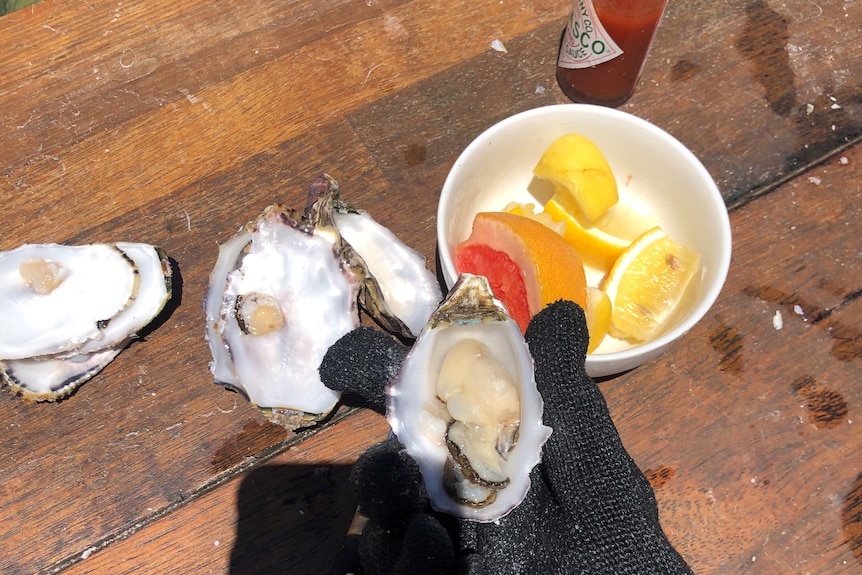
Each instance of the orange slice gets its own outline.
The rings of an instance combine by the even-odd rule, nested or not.
[[[646,341],[656,336],[673,313],[699,267],[699,257],[697,253],[671,240],[660,227],[654,227],[640,236],[619,256],[606,278],[603,289],[612,302],[612,313],[609,334],[624,339],[638,341]]]
[[[561,299],[571,300],[586,308],[586,279],[582,261],[577,251],[559,235],[542,224],[526,217],[502,212],[482,212],[475,216],[470,237],[455,248],[456,269],[459,273],[467,272],[487,277],[495,296],[503,302],[524,332],[530,318],[547,305]]]

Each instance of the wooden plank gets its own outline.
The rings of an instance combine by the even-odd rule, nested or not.
[[[862,239],[857,230],[862,217],[862,147],[858,146],[732,214],[735,251],[729,278],[717,305],[676,347],[651,364],[602,385],[626,446],[655,480],[663,525],[696,573],[846,573],[862,564],[858,508],[862,435],[857,431],[862,400],[862,276],[859,265]],[[776,313],[783,318],[778,330],[774,321]]]
[[[315,173],[352,138],[349,127],[332,125],[323,139],[317,132],[297,139],[268,156],[257,156],[230,177],[207,179],[174,194],[165,202],[122,214],[98,228],[82,232],[75,241],[100,241],[129,237],[163,246],[179,265],[178,291],[171,313],[143,340],[122,353],[112,364],[69,399],[59,404],[28,404],[4,392],[0,397],[0,410],[7,425],[3,447],[0,518],[9,527],[0,534],[4,549],[16,549],[14,554],[0,555],[0,572],[35,572],[81,553],[98,541],[115,536],[143,519],[179,502],[217,476],[244,464],[249,457],[295,439],[282,428],[270,424],[244,399],[213,384],[208,368],[209,352],[203,337],[204,314],[201,305],[219,243],[226,241],[243,222],[256,216],[266,206],[277,201],[303,206],[308,183]],[[375,181],[374,170],[354,142],[343,156],[365,181]],[[31,536],[35,530],[63,535],[46,543]],[[233,192],[243,194],[241,206],[217,201]],[[233,222],[224,228],[212,225],[212,221]],[[346,194],[352,180],[345,178]]]
[[[94,552],[62,572],[69,575],[110,572],[119,575],[159,573],[229,573],[233,575],[269,573],[327,573],[334,557],[341,547],[356,506],[356,496],[349,484],[349,472],[358,455],[372,444],[385,438],[389,428],[384,418],[369,411],[362,411],[287,452],[202,496],[156,522],[101,550]]]
[[[731,276],[715,309],[683,341],[659,360],[601,384],[624,441],[656,489],[664,528],[698,574],[791,572],[842,573],[857,562],[862,543],[853,509],[860,499],[859,468],[846,464],[862,456],[862,437],[854,431],[856,409],[862,405],[860,327],[858,237],[826,232],[859,225],[862,205],[856,193],[862,183],[862,146],[849,153],[799,178],[731,215],[738,248]],[[268,481],[283,472],[266,467],[245,474],[241,486],[258,474],[266,478],[248,504],[236,479],[69,569],[69,574],[98,573],[107,566],[123,566],[121,573],[178,572],[264,572],[277,565],[281,572],[325,572],[353,504],[346,481],[336,479],[322,491],[319,483],[298,481],[289,491]],[[271,462],[276,466],[330,458],[345,462],[387,433],[383,419],[363,410]],[[341,514],[289,519],[297,501],[325,499],[342,504]],[[283,496],[290,504],[262,512],[262,501],[277,501]],[[775,246],[775,235],[786,238],[783,247],[764,259],[761,254]],[[289,537],[270,525],[283,517],[290,527]],[[268,517],[248,544],[249,525],[257,525],[263,512]],[[781,331],[774,328],[772,319],[776,309],[785,317]],[[788,278],[781,269],[805,267],[805,272]],[[286,472],[286,477],[304,477],[305,469]],[[236,547],[249,552],[239,562]],[[807,362],[796,361],[803,349]]]
[[[5,393],[0,396],[0,409],[8,426],[3,451],[4,503],[0,508],[0,516],[9,527],[0,534],[4,548],[16,549],[15,556],[3,556],[3,572],[33,572],[81,552],[97,541],[110,537],[167,506],[173,505],[220,473],[226,473],[260,451],[290,440],[284,429],[271,425],[241,397],[214,385],[207,364],[210,355],[204,341],[202,300],[217,253],[217,244],[227,240],[237,227],[275,201],[302,202],[311,176],[301,173],[291,177],[291,192],[281,192],[282,166],[324,164],[325,158],[351,139],[349,128],[332,126],[330,131],[337,139],[324,141],[315,134],[293,142],[297,145],[267,159],[258,157],[245,171],[261,175],[201,182],[174,195],[169,202],[156,202],[134,212],[125,213],[93,232],[80,234],[80,242],[130,237],[164,246],[178,264],[181,279],[172,313],[145,340],[134,345],[71,398],[57,405],[31,405]],[[243,188],[244,181],[249,186],[244,207],[217,201],[230,190]],[[63,533],[49,544],[33,536],[35,532]],[[364,160],[356,154],[347,156],[360,174]],[[212,226],[213,221],[234,222],[228,227]]]
[[[60,188],[70,190],[78,210],[92,210],[91,220],[104,221],[120,199],[131,207],[227,165],[209,149],[214,141],[234,159],[260,151],[320,121],[446,70],[450,66],[488,50],[490,38],[541,38],[541,52],[510,53],[508,66],[540,67],[550,80],[561,7],[520,10],[501,27],[499,3],[464,6],[453,4],[439,10],[415,4],[394,8],[383,16],[339,27],[332,19],[335,36],[308,39],[307,47],[249,62],[246,53],[274,39],[268,25],[244,33],[249,50],[235,53],[232,37],[195,55],[196,61],[173,64],[189,43],[221,26],[221,35],[229,34],[235,18],[252,27],[248,20],[228,11],[205,27],[194,27],[187,19],[151,29],[136,38],[142,53],[163,64],[145,74],[149,89],[110,72],[134,44],[108,56],[77,57],[90,66],[92,58],[110,81],[100,88],[90,68],[78,64],[74,82],[59,84],[47,98],[26,82],[13,88],[21,103],[8,113],[0,139],[17,144],[3,147],[10,156],[0,156],[20,218],[14,236],[45,235],[50,227],[39,222],[57,220],[66,203],[48,207],[27,199]],[[858,76],[857,36],[862,14],[835,1],[821,9],[845,18],[816,18],[794,3],[748,15],[742,6],[728,6],[728,21],[697,5],[670,9],[636,99],[623,108],[647,116],[679,137],[705,160],[731,202],[752,188],[771,182],[860,135],[859,107],[848,79]],[[393,29],[411,39],[411,52],[392,64],[386,61]],[[765,42],[783,38],[768,27],[795,32],[788,45],[751,46],[739,38],[762,33]],[[97,4],[103,16],[79,34],[92,40],[114,16],[113,7]],[[804,48],[816,42],[818,54],[828,54],[837,66],[817,68]],[[446,26],[452,13],[475,16],[476,29]],[[763,69],[751,73],[750,59],[761,54],[782,75]],[[0,77],[19,77],[28,70],[25,61],[0,71]],[[732,96],[695,100],[720,83]],[[32,33],[39,12],[12,30],[18,34]],[[747,87],[778,77],[785,85],[759,91]],[[69,144],[62,134],[76,133],[82,141],[58,156],[59,146]],[[760,142],[738,127],[764,125]],[[336,51],[346,44],[352,47],[346,69]],[[26,102],[55,102],[50,110],[34,110]],[[304,5],[291,8],[310,17],[319,13]],[[565,101],[551,80],[546,82],[558,102]],[[315,73],[309,77],[295,73],[311,63]],[[173,138],[150,138],[148,133],[173,133]],[[230,62],[234,65],[205,66],[203,61]],[[50,39],[42,59],[42,68],[49,61]],[[78,97],[96,87],[92,101]],[[493,94],[495,86],[471,93]],[[726,34],[727,28],[741,31],[737,37]],[[138,15],[136,26],[150,18]],[[194,34],[180,34],[192,25]],[[795,96],[788,112],[788,94]],[[440,36],[438,28],[454,35]],[[504,59],[491,65],[507,66]],[[39,219],[30,215],[41,208]]]
[[[289,52],[274,55],[227,78],[187,86],[188,70],[172,66],[152,79],[173,92],[163,105],[144,107],[121,125],[111,125],[76,143],[47,141],[40,127],[44,122],[61,121],[65,113],[76,116],[81,108],[95,107],[91,115],[102,114],[100,100],[77,103],[77,94],[63,92],[46,96],[50,100],[71,100],[71,104],[52,111],[48,118],[32,118],[34,113],[25,103],[5,124],[0,141],[17,141],[18,146],[0,146],[0,163],[6,172],[10,206],[18,216],[7,227],[8,238],[44,237],[50,227],[41,223],[59,220],[73,207],[85,222],[102,223],[121,210],[131,210],[210,174],[235,166],[237,162],[297,136],[377,98],[440,71],[465,58],[487,50],[491,33],[513,37],[563,13],[558,4],[554,15],[541,5],[510,14],[497,2],[452,1],[447,3],[414,1],[410,5],[392,8],[383,16],[353,23],[315,23],[329,33],[324,37],[311,39]],[[149,30],[135,41],[153,42],[158,48],[152,57],[157,63],[174,50],[174,39],[184,36],[184,30],[168,30],[165,36]],[[238,58],[228,40],[204,54],[208,63]],[[446,26],[455,12],[471,19],[471,28]],[[51,205],[31,201],[33,196],[54,192],[62,199]],[[232,29],[232,13],[221,13],[220,26]],[[24,86],[16,96],[26,102],[29,94]],[[120,106],[139,105],[125,96]],[[114,10],[106,3],[99,5],[102,11]],[[95,26],[88,38],[103,31]],[[67,117],[62,125],[77,125]],[[0,70],[1,77],[17,70]],[[389,53],[397,45],[397,58]],[[312,14],[317,14],[311,7],[302,8]],[[47,99],[44,93],[32,101]]]
[[[862,61],[849,55],[862,49],[856,30],[862,29],[862,6],[849,7],[840,2],[821,4],[812,14],[810,5],[788,1],[773,9],[765,3],[752,4],[750,11],[743,2],[721,3],[721,11],[709,2],[669,3],[664,23],[660,27],[634,98],[620,108],[652,121],[682,141],[699,157],[716,180],[728,203],[739,202],[750,190],[772,186],[822,158],[827,152],[857,142],[862,134],[862,112],[858,103],[858,87],[849,79],[862,74]],[[373,114],[374,121],[366,121],[366,139],[380,146],[390,143],[399,118],[408,113],[417,123],[403,126],[405,134],[413,130],[415,143],[426,147],[427,157],[450,158],[450,146],[459,152],[475,136],[501,118],[541,105],[567,102],[555,82],[553,59],[562,24],[554,22],[506,42],[507,54],[488,52],[447,70],[448,83],[431,78],[389,96],[361,113]],[[829,59],[835,66],[815,71],[817,59]],[[447,131],[440,135],[435,129],[441,116],[447,120]],[[433,181],[439,190],[446,172]],[[433,130],[433,138],[417,139]],[[399,172],[406,174],[409,168],[402,165]],[[388,149],[391,158],[400,150]],[[779,35],[772,28],[786,30]]]
[[[495,120],[529,107],[565,101],[552,80],[555,46],[568,9],[565,3],[435,2],[332,0],[258,3],[254,8],[154,2],[125,6],[99,0],[83,3],[47,1],[0,18],[0,33],[10,48],[0,64],[0,250],[25,242],[137,240],[162,245],[179,265],[178,299],[154,331],[127,351],[69,401],[56,405],[28,405],[6,395],[0,396],[0,416],[6,423],[0,470],[3,477],[0,518],[9,528],[0,535],[2,573],[33,573],[57,565],[198,493],[212,482],[293,439],[241,399],[211,384],[200,306],[219,244],[273,200],[301,206],[308,181],[323,169],[334,172],[348,196],[433,260],[435,200],[448,168],[466,143]],[[636,96],[624,109],[649,118],[676,135],[702,158],[731,202],[858,138],[860,105],[858,96],[860,8],[826,0],[821,15],[801,0],[789,0],[779,5],[731,3],[719,10],[708,2],[672,3]],[[786,21],[788,38],[766,32]],[[503,40],[508,52],[490,50],[492,39]],[[762,44],[737,43],[744,35],[761,37]],[[788,92],[796,95],[790,113],[785,113]]]

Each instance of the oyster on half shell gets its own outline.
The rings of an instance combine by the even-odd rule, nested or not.
[[[14,392],[29,400],[52,401],[63,398],[110,363],[135,336],[159,314],[171,297],[172,273],[168,258],[161,248],[142,243],[119,242],[76,246],[53,244],[28,244],[0,253],[0,363],[3,383]]]
[[[462,274],[444,301],[432,315],[402,365],[395,381],[388,390],[387,418],[393,431],[419,465],[431,504],[436,509],[462,518],[485,522],[494,521],[508,513],[524,499],[530,486],[529,472],[541,460],[541,450],[551,431],[542,421],[543,401],[535,386],[532,358],[517,323],[511,319],[502,303],[495,299],[485,277]]]
[[[305,209],[301,213],[281,205],[272,205],[220,247],[204,306],[207,317],[206,336],[213,358],[210,366],[216,382],[239,391],[260,408],[318,415],[332,411],[340,395],[324,386],[317,371],[327,349],[339,338],[359,325],[359,305],[383,325],[406,337],[413,337],[409,325],[423,325],[440,299],[440,290],[422,258],[364,212],[351,207],[341,198],[337,181],[324,173],[312,183]]]

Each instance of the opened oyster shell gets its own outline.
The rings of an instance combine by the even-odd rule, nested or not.
[[[432,507],[462,518],[486,522],[495,521],[509,512],[523,500],[530,486],[529,472],[541,459],[541,449],[552,430],[542,424],[543,402],[534,382],[532,358],[518,326],[500,302],[494,298],[485,277],[463,274],[439,308],[433,313],[405,360],[395,381],[388,390],[387,418],[393,431],[419,465]]]
[[[13,250],[0,252],[0,316],[3,329],[0,333],[0,363],[4,385],[29,400],[50,401],[62,398],[103,369],[148,324],[159,314],[171,297],[172,277],[170,264],[164,250],[147,244],[119,242],[76,246],[54,244],[24,245]]]
[[[405,244],[390,230],[377,222],[366,212],[353,207],[338,198],[334,203],[334,222],[341,236],[361,259],[366,272],[359,295],[360,305],[388,331],[409,339],[416,338],[432,313],[440,303],[442,294],[435,276],[426,268],[426,258]]]
[[[207,317],[207,338],[213,358],[210,366],[216,382],[244,393],[257,407],[322,415],[334,409],[340,395],[324,386],[317,371],[326,350],[339,338],[359,325],[359,303],[381,324],[405,337],[413,337],[409,326],[423,325],[440,299],[440,291],[422,256],[411,250],[367,214],[352,207],[342,200],[337,182],[325,173],[312,182],[305,210],[301,213],[281,205],[270,206],[255,220],[243,227],[234,237],[221,246],[204,305]]]

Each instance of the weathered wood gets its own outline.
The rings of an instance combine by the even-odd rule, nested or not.
[[[855,413],[862,404],[862,352],[859,260],[860,239],[834,232],[859,223],[862,209],[857,192],[862,183],[862,147],[845,154],[846,166],[838,157],[731,215],[738,249],[730,279],[714,310],[664,357],[629,373],[600,383],[624,442],[657,491],[663,527],[697,573],[764,573],[788,572],[847,573],[859,565],[862,529],[857,510],[862,498],[857,461],[862,461],[862,436],[855,431]],[[310,461],[350,462],[360,451],[383,436],[387,428],[381,417],[362,411],[273,460],[267,467],[249,472],[69,569],[70,574],[99,573],[109,566],[123,566],[121,573],[150,573],[170,566],[178,572],[254,573],[269,572],[325,572],[341,539],[329,535],[346,529],[344,514],[294,516],[299,501],[323,497],[318,482],[294,480],[320,468],[291,466]],[[238,566],[227,549],[248,550],[247,529],[259,522],[263,503],[283,496],[287,501],[282,507],[273,502],[256,534],[260,558]],[[328,499],[350,503],[352,491],[341,477],[348,469],[326,469]],[[288,493],[275,486],[254,494],[246,512],[243,486],[282,475],[296,482]],[[271,525],[281,517],[289,527],[289,536]],[[776,330],[772,320],[776,310],[783,315],[782,329]],[[775,256],[764,260],[761,253],[772,249]]]
[[[165,572],[186,573],[230,573],[234,575],[260,573],[327,573],[342,544],[356,506],[356,496],[348,481],[350,469],[360,453],[385,437],[389,429],[383,417],[368,411],[363,411],[330,427],[302,444],[208,493],[123,539],[90,554],[63,572],[69,575],[110,572],[118,575]]]
[[[371,213],[434,262],[437,195],[449,168],[465,145],[493,122],[524,109],[566,101],[554,81],[555,50],[568,10],[567,3],[443,0],[298,0],[255,4],[70,2],[47,0],[0,18],[4,50],[0,69],[0,250],[28,243],[134,240],[163,245],[180,272],[176,299],[155,329],[64,403],[33,405],[0,393],[4,440],[0,453],[0,573],[48,572],[72,562],[88,549],[119,540],[77,566],[110,565],[111,553],[152,569],[193,572],[198,564],[224,571],[224,551],[207,544],[156,551],[172,537],[206,538],[205,518],[233,507],[237,479],[201,498],[199,494],[296,443],[337,456],[338,448],[310,443],[318,429],[297,435],[267,421],[242,398],[211,383],[201,305],[219,244],[271,202],[302,205],[309,181],[323,170],[338,178],[348,199]],[[858,289],[858,149],[851,150],[849,166],[826,163],[734,213],[736,252],[733,273],[721,300],[705,322],[654,364],[603,384],[626,440],[644,467],[653,469],[669,530],[702,572],[732,572],[756,554],[748,570],[793,566],[804,559],[812,572],[826,572],[851,556],[839,533],[858,534],[850,503],[841,504],[859,471],[836,463],[859,452],[839,427],[814,430],[805,409],[824,388],[846,399],[849,422],[858,399],[858,303],[848,297]],[[666,128],[695,152],[714,175],[727,201],[740,205],[860,138],[861,6],[836,0],[735,1],[729,3],[671,2],[635,97],[622,108]],[[797,335],[794,305],[824,315]],[[818,525],[817,539],[803,545],[788,523]],[[776,520],[744,521],[709,498]],[[377,431],[339,442],[346,454],[358,452]],[[746,491],[753,477],[769,479],[767,497],[756,498]],[[833,508],[818,507],[815,484],[837,496]],[[797,465],[803,459],[830,468],[822,477]],[[769,319],[780,306],[786,328],[775,333]],[[773,233],[758,217],[797,228]],[[791,433],[786,426],[788,412],[803,419]],[[818,560],[813,549],[826,540],[830,546]],[[494,39],[504,42],[506,53],[490,48]],[[212,563],[192,551],[214,551]],[[124,542],[123,537],[144,523],[147,527]],[[334,496],[345,497],[340,474]],[[717,455],[716,437],[728,439]]]
[[[862,279],[860,253],[862,238],[856,229],[862,216],[862,147],[858,146],[732,214],[735,251],[728,281],[719,300],[708,316],[667,354],[636,371],[602,384],[624,442],[642,469],[655,476],[663,526],[698,573],[850,573],[862,569],[862,525],[857,511],[862,495],[859,478],[862,473],[862,434],[857,430],[862,397]]]

